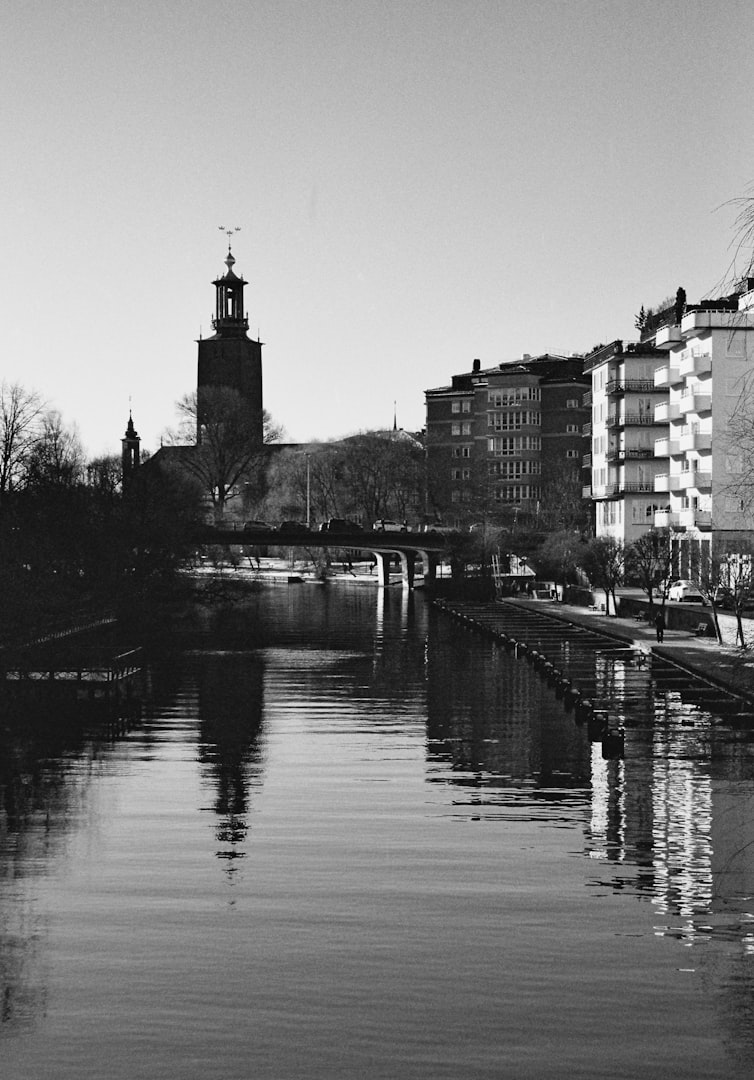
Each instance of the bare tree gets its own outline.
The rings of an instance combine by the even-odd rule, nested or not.
[[[395,517],[402,520],[417,513],[422,500],[424,454],[422,448],[412,441],[397,440],[379,433],[366,432],[343,441],[341,449],[348,500],[353,512],[366,523],[370,524],[380,517]]]
[[[583,498],[583,477],[580,468],[574,469],[566,460],[553,467],[542,487],[542,496],[539,502],[536,518],[537,527],[550,532],[561,530],[572,531],[576,530],[587,535],[592,532],[591,526],[592,500]]]
[[[569,582],[575,579],[577,569],[583,558],[585,550],[585,545],[578,531],[570,530],[561,530],[554,533],[549,534],[536,552],[536,558],[542,571],[547,573],[551,572],[554,579],[561,584],[565,596],[565,589]]]
[[[39,433],[44,404],[38,393],[27,390],[19,384],[3,381],[0,385],[0,496],[11,491],[21,483],[29,454]]]
[[[606,599],[606,614],[617,613],[616,590],[624,581],[626,562],[626,548],[623,541],[612,536],[605,536],[592,539],[584,551],[584,567],[593,585],[604,590]]]
[[[656,594],[661,598],[661,607],[665,606],[673,574],[672,569],[672,552],[669,529],[662,528],[650,530],[642,535],[631,545],[627,552],[628,565],[638,580],[641,587],[647,595],[651,609],[653,605],[653,599]]]
[[[76,427],[66,425],[59,411],[52,408],[42,416],[39,432],[27,454],[24,468],[25,484],[30,487],[72,487],[82,482],[84,474],[85,455]]]
[[[103,494],[111,497],[121,491],[123,477],[122,460],[120,455],[113,454],[100,456],[89,461],[86,467],[86,479],[88,485]]]
[[[219,386],[202,388],[183,397],[177,404],[180,420],[178,439],[186,440],[196,435],[196,447],[182,459],[184,466],[198,482],[204,495],[210,499],[216,522],[222,522],[228,502],[243,496],[250,485],[259,495],[263,492],[266,457],[263,444],[278,440],[283,432],[266,413],[263,422],[263,443],[259,442],[256,425],[242,396],[234,388]]]
[[[736,552],[728,552],[720,558],[717,574],[721,586],[725,589],[736,618],[737,632],[736,641],[743,650],[747,645],[742,619],[745,608],[750,603],[754,584],[754,545],[749,539],[739,538]]]

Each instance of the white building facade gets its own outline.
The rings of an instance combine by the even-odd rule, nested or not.
[[[667,361],[655,374],[655,386],[668,392],[667,402],[655,405],[655,418],[667,428],[655,441],[655,457],[667,464],[654,479],[657,501],[667,503],[654,514],[654,526],[671,528],[679,577],[688,576],[710,560],[714,546],[717,553],[737,550],[743,537],[751,538],[751,510],[737,486],[746,462],[730,428],[731,418],[745,408],[754,387],[754,281],[747,280],[742,290],[732,296],[687,308],[679,323],[666,325],[654,333],[654,345],[667,352]]]
[[[592,418],[586,432],[591,441],[584,465],[591,468],[591,486],[584,493],[594,501],[596,536],[609,536],[629,544],[653,527],[657,511],[666,504],[657,502],[656,477],[667,470],[667,460],[658,454],[658,445],[667,431],[667,420],[662,413],[667,407],[669,391],[665,385],[656,383],[656,372],[667,364],[667,355],[649,343],[625,343],[618,340],[596,350],[585,358],[585,372],[591,376],[591,404]]]

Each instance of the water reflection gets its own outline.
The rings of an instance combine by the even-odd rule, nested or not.
[[[215,831],[217,841],[224,846],[217,853],[218,858],[226,861],[229,876],[236,871],[235,861],[246,856],[245,843],[249,827],[250,791],[261,785],[263,770],[262,727],[263,723],[265,666],[262,654],[242,653],[211,653],[192,656],[192,667],[196,681],[199,724],[199,746],[198,755],[205,781],[214,791],[213,811],[219,818]]]
[[[133,1015],[123,1015],[124,1028],[145,1022],[140,993],[168,993],[165,1013],[180,1020],[178,1035],[165,1020],[149,1049],[164,1076],[180,1075],[185,1034],[204,1023],[209,1002],[223,1001],[201,1033],[218,1053],[206,1075],[235,1074],[224,1056],[231,1046],[257,1076],[294,1075],[290,1015],[320,1050],[311,1077],[332,1077],[334,1046],[354,1045],[362,1030],[395,1032],[391,1053],[406,1039],[414,1076],[445,1076],[430,1048],[451,1022],[457,1035],[473,1014],[474,1036],[462,1035],[468,1075],[482,1075],[489,1061],[510,1060],[516,1074],[548,1075],[554,1047],[580,1019],[607,1030],[592,987],[603,984],[620,1002],[622,1024],[643,1013],[648,984],[663,994],[671,1033],[693,1017],[715,1013],[717,1028],[705,1032],[704,1075],[747,1075],[754,1001],[754,759],[748,737],[681,688],[608,652],[594,656],[591,678],[613,705],[627,733],[624,758],[609,760],[532,666],[464,630],[401,589],[337,591],[312,587],[279,591],[185,619],[180,639],[191,651],[161,658],[151,667],[153,704],[142,728],[118,742],[85,727],[0,730],[0,1034],[24,1033],[29,1053],[51,1030],[48,1067],[62,1037],[72,1062],[83,1009],[69,1017],[60,987],[81,946],[75,919],[86,917],[108,943],[100,987],[127,982]],[[104,899],[68,892],[66,878],[101,829],[117,860]],[[422,1000],[424,1034],[414,1043],[408,1001]],[[547,1047],[537,1043],[543,1007],[558,1029]],[[632,1075],[617,1045],[610,1060],[616,1075]],[[688,993],[672,981],[679,969],[698,979]],[[153,837],[152,861],[136,849],[144,831]],[[78,1000],[102,1010],[96,991],[85,988]],[[387,1075],[373,1053],[364,1075]],[[143,946],[133,967],[146,925],[157,960]],[[139,841],[118,825],[128,811]],[[164,802],[171,779],[184,801]],[[699,1075],[684,1049],[684,1075]],[[262,1039],[266,1054],[260,1070],[254,1056]],[[134,909],[143,923],[129,934]],[[591,1058],[582,1075],[599,1075]],[[301,997],[302,970],[311,999]]]
[[[49,921],[35,903],[35,883],[39,878],[48,875],[65,849],[70,834],[82,821],[98,760],[112,740],[107,732],[102,737],[80,716],[32,709],[5,714],[0,725],[0,1034],[27,1028],[44,1009],[47,997],[42,945]]]
[[[561,804],[585,807],[589,774],[589,754],[583,735],[546,683],[532,675],[531,669],[502,650],[459,630],[442,618],[433,620],[427,648],[427,749],[429,782],[451,784],[457,788],[476,789],[467,799],[477,810],[487,807],[486,817],[503,806],[540,817],[559,818]],[[461,805],[463,800],[456,794],[453,804]]]

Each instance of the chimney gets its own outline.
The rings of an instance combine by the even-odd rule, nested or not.
[[[476,374],[480,372],[481,368],[481,363],[480,359],[476,358],[473,361],[472,369],[472,373]]]

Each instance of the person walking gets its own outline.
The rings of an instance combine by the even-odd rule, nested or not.
[[[657,641],[658,643],[662,643],[664,639],[665,621],[663,612],[660,609],[655,616],[655,625]]]

